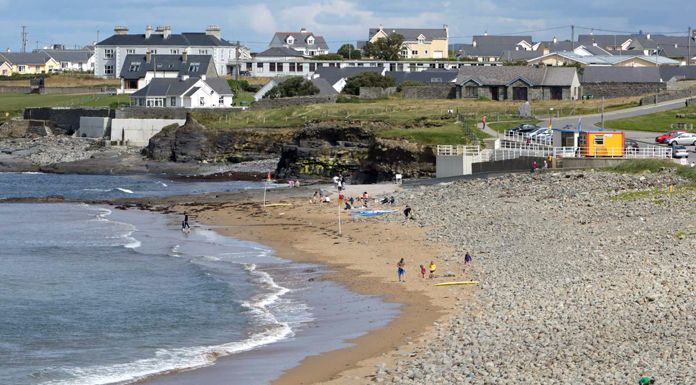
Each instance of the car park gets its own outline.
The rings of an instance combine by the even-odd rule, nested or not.
[[[533,124],[521,124],[507,131],[506,130],[506,135],[509,136],[513,136],[526,133],[531,132],[539,128],[540,127]]]
[[[667,139],[664,143],[671,146],[678,145],[696,145],[696,133],[682,132],[677,135],[677,136]]]
[[[685,133],[687,131],[683,130],[672,130],[667,133],[660,135],[655,138],[655,142],[660,143],[664,143],[669,139],[674,137],[681,133]]]
[[[675,158],[688,158],[689,155],[686,147],[682,145],[676,145],[672,147],[672,157]]]

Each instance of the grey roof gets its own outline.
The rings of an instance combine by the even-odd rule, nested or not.
[[[395,71],[386,73],[386,76],[394,79],[397,86],[406,81],[416,81],[428,84],[435,84],[452,82],[457,78],[458,72],[457,70],[439,70],[429,70],[417,72],[413,72]]]
[[[190,33],[172,34],[166,38],[160,33],[152,33],[148,39],[145,34],[138,34],[114,35],[96,44],[98,46],[217,46],[233,46],[237,45],[202,32],[200,33]]]
[[[186,96],[192,95],[191,89],[197,82],[202,79],[196,77],[192,77],[182,81],[180,78],[158,78],[152,79],[150,83],[146,86],[132,94],[133,97],[155,97]],[[226,80],[222,78],[210,78],[203,81],[221,95],[232,95],[232,92]]]
[[[257,59],[259,57],[305,57],[302,53],[290,48],[284,47],[272,47],[256,55]]]
[[[603,48],[618,46],[633,38],[633,35],[628,34],[618,35],[605,35],[583,34],[578,35],[578,43],[586,46],[590,46],[596,43],[599,46]]]
[[[486,67],[473,66],[460,68],[456,81],[457,84],[461,85],[469,81],[473,81],[484,86],[504,86],[521,79],[533,86],[571,86],[576,73],[576,69],[567,67],[546,67],[512,66],[504,66]]]
[[[192,96],[196,92],[201,89],[199,88],[201,87],[192,87],[189,91],[184,94],[184,96],[188,97]]]
[[[94,54],[94,52],[89,50],[41,50],[38,52],[44,52],[58,62],[71,62],[76,63],[87,62]]]
[[[586,46],[583,45],[583,48],[587,51],[593,55],[612,55],[612,53],[596,45],[592,45]],[[626,52],[624,51],[619,51],[622,52]]]
[[[49,61],[50,57],[46,53],[42,52],[4,52],[0,53],[0,57],[6,61],[15,65],[42,65]]]
[[[551,52],[562,51],[572,51],[574,48],[579,46],[577,43],[575,44],[569,40],[560,41],[558,40],[556,41],[541,41],[541,45],[546,48]]]
[[[445,29],[443,28],[430,29],[416,28],[389,28],[383,27],[382,29],[388,36],[395,33],[403,36],[406,41],[417,41],[419,36],[421,35],[425,36],[425,40],[444,39],[448,37]],[[369,28],[369,41],[380,31],[380,28]]]
[[[184,63],[182,55],[151,55],[150,63],[147,63],[147,55],[130,54],[126,56],[120,75],[122,79],[139,79],[144,78],[147,72],[151,71],[176,72],[180,75],[187,75],[195,77],[201,77],[202,75],[213,76],[218,76],[210,55],[188,55],[188,59]],[[190,63],[199,63],[198,71],[189,71],[193,69]],[[131,65],[138,62],[137,71],[131,71]]]
[[[582,83],[660,83],[660,70],[656,67],[611,67],[591,66],[584,69],[582,77]]]
[[[294,47],[301,48],[328,50],[328,46],[323,36],[319,36],[315,35],[311,32],[276,32],[273,37],[269,47],[281,47],[287,45],[286,40],[288,36],[293,36],[295,42],[290,46]],[[308,44],[307,40],[310,36],[314,38],[314,44]]]
[[[476,42],[477,47],[495,46],[508,47],[504,49],[513,49],[517,44],[523,40],[531,44],[533,43],[532,36],[526,35],[528,36],[494,35],[479,35],[473,37],[473,42]]]
[[[327,96],[334,95],[338,94],[338,93],[326,79],[322,78],[315,78],[310,81],[320,90],[319,96]]]
[[[384,69],[379,67],[352,67],[348,68],[326,67],[320,67],[316,70],[315,74],[329,82],[332,85],[336,84],[339,80],[346,78],[346,79],[365,72],[373,72],[381,74]]]
[[[542,52],[538,51],[514,50],[509,51],[505,51],[500,55],[500,60],[505,61],[519,61],[523,60],[525,61],[536,58],[542,55]]]
[[[664,81],[668,81],[674,79],[684,79],[682,78],[691,79],[696,79],[696,65],[691,65],[687,66],[660,66],[660,73],[661,77]]]

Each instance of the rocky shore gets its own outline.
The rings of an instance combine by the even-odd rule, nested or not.
[[[430,239],[455,245],[456,253],[448,257],[443,271],[464,269],[463,254],[468,251],[474,255],[473,267],[466,269],[469,278],[481,281],[472,301],[461,298],[462,287],[442,288],[442,296],[458,296],[455,315],[442,324],[436,324],[432,335],[427,335],[411,350],[402,352],[404,359],[393,367],[378,365],[375,382],[395,384],[573,384],[577,383],[634,384],[645,371],[664,384],[686,384],[696,380],[696,227],[693,221],[695,194],[682,188],[684,181],[670,171],[639,176],[590,171],[582,172],[512,175],[491,179],[464,181],[406,191],[396,198],[413,206],[417,223],[431,228]],[[666,193],[670,183],[677,186],[674,194]]]

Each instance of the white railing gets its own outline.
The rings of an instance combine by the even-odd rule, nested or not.
[[[532,137],[529,133],[519,133],[515,132],[508,134],[506,133],[504,137],[501,138],[501,140],[521,143],[543,145],[548,146],[552,145],[552,136],[544,136],[540,137],[536,136]]]
[[[480,154],[481,150],[480,146],[449,145],[437,145],[437,155],[440,156],[476,156]]]

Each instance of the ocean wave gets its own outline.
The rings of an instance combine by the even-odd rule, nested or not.
[[[133,194],[135,193],[131,190],[123,188],[118,187],[118,188],[115,189],[128,194]]]

